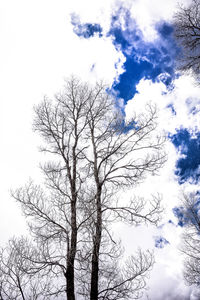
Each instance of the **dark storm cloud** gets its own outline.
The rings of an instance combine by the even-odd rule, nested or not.
[[[199,132],[194,135],[196,136],[191,136],[188,130],[183,128],[179,130],[178,129],[176,134],[170,136],[171,140],[174,145],[182,155],[183,156],[177,160],[175,173],[178,177],[179,183],[181,184],[188,180],[193,181],[191,182],[196,183],[199,181],[200,173],[200,134]]]
[[[97,36],[102,37],[102,29],[100,25],[96,23],[81,23],[79,18],[77,15],[73,14],[71,16],[71,22],[74,27],[73,29],[74,33],[80,37],[86,38],[86,39],[94,36],[95,35],[99,35]]]

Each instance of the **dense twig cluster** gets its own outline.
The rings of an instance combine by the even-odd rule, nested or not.
[[[190,285],[195,285],[200,286],[200,268],[199,264],[200,256],[200,250],[199,252],[200,246],[200,206],[199,195],[195,193],[191,194],[184,194],[182,203],[183,203],[184,212],[185,224],[184,232],[182,236],[182,240],[181,251],[185,254],[184,269],[184,277],[186,282]]]
[[[200,0],[193,0],[189,7],[180,6],[178,11],[175,15],[175,36],[182,49],[182,53],[179,56],[179,67],[184,71],[193,71],[198,80],[200,68]]]

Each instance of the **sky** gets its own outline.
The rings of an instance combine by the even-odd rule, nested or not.
[[[159,110],[158,129],[167,136],[166,149],[169,159],[158,175],[147,178],[145,182],[130,192],[147,197],[156,192],[162,194],[165,213],[162,222],[157,228],[140,226],[136,228],[120,225],[117,231],[122,236],[127,255],[133,253],[139,245],[144,249],[151,248],[155,250],[156,263],[150,277],[148,295],[151,300],[163,300],[174,299],[197,300],[199,296],[196,289],[185,285],[182,276],[182,257],[178,251],[185,221],[181,219],[180,200],[182,191],[198,191],[198,183],[200,179],[200,88],[195,83],[193,78],[176,71],[175,64],[180,51],[173,37],[173,15],[177,8],[176,0],[159,0],[84,0],[0,0],[0,38],[1,42],[0,53],[0,108],[1,112],[0,125],[1,147],[0,146],[1,174],[0,195],[1,199],[0,222],[0,242],[3,246],[11,236],[26,233],[26,223],[19,208],[10,195],[10,190],[23,185],[31,176],[37,183],[42,181],[38,166],[45,158],[38,150],[41,141],[37,135],[32,132],[33,106],[41,102],[45,95],[52,97],[63,88],[65,78],[73,74],[85,81],[94,82],[102,79],[109,85],[109,89],[123,107],[126,120],[130,119],[134,113],[142,111],[147,103],[151,102],[156,104]],[[185,5],[189,4],[189,0],[178,1]],[[147,299],[145,292],[143,300]]]

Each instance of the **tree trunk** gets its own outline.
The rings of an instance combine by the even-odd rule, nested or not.
[[[67,300],[75,300],[75,295],[74,274],[74,266],[77,247],[77,230],[76,209],[77,196],[76,185],[76,178],[77,174],[76,169],[77,160],[76,155],[76,148],[78,140],[77,133],[77,124],[75,121],[75,135],[76,137],[72,152],[73,156],[73,167],[72,176],[71,176],[69,164],[67,165],[68,169],[68,175],[71,187],[71,242],[69,250],[68,248],[67,261],[67,270],[66,274],[67,284]]]
[[[69,265],[67,268],[66,276],[67,278],[67,300],[75,300],[74,285],[74,267]]]
[[[97,218],[95,227],[96,231],[93,243],[92,264],[91,283],[90,300],[97,300],[98,298],[98,292],[99,272],[99,255],[101,242],[102,228],[102,220],[101,201],[101,189],[102,188],[98,187],[97,198],[96,196],[97,214]]]
[[[17,275],[17,280],[19,289],[23,300],[25,300],[25,298],[22,287],[21,286],[20,279]]]
[[[75,296],[74,277],[74,265],[76,252],[77,244],[77,233],[76,214],[76,198],[74,198],[73,202],[72,200],[71,211],[71,224],[72,228],[71,237],[71,243],[69,251],[68,249],[67,268],[66,276],[67,282],[67,300],[75,300]]]

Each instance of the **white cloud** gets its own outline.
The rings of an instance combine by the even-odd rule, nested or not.
[[[139,112],[143,111],[145,105],[149,102],[155,103],[159,110],[159,117],[158,124],[160,129],[163,129],[173,134],[181,127],[188,128],[191,132],[195,130],[200,130],[200,125],[199,120],[200,114],[200,110],[198,109],[200,105],[200,88],[194,85],[193,79],[191,77],[184,75],[174,80],[173,84],[174,86],[173,90],[167,92],[166,86],[162,82],[158,82],[154,83],[150,80],[142,79],[137,86],[138,93],[134,95],[134,98],[128,101],[126,108],[126,113],[127,119],[131,118],[134,110]],[[172,105],[176,113],[175,115],[170,108],[166,108],[170,105]],[[195,114],[190,113],[194,109]]]
[[[177,3],[187,4],[189,0],[180,0],[182,1],[172,0],[162,1],[162,5],[160,0],[135,0],[132,4],[131,11],[132,15],[135,19],[139,27],[142,31],[144,36],[144,39],[149,42],[153,41],[158,37],[155,28],[156,23],[165,21],[167,22],[172,21],[174,13],[177,7]]]
[[[174,81],[174,88],[171,92],[167,92],[166,87],[162,82],[158,82],[154,83],[150,80],[146,80],[142,79],[137,86],[138,93],[136,93],[133,99],[129,100],[125,108],[127,120],[131,118],[134,112],[139,113],[143,112],[146,104],[151,101],[151,102],[156,104],[158,108],[158,132],[162,133],[164,131],[167,136],[168,133],[175,134],[177,129],[182,127],[186,128],[191,132],[195,130],[200,130],[200,125],[199,121],[200,115],[200,111],[193,115],[190,114],[191,107],[195,107],[199,104],[200,98],[199,96],[200,88],[193,85],[193,82],[191,78],[187,76],[182,76]],[[146,197],[155,191],[159,192],[163,194],[163,203],[168,212],[165,216],[166,220],[172,218],[171,213],[172,215],[171,209],[179,203],[180,187],[174,172],[177,159],[181,157],[181,155],[175,148],[169,139],[166,143],[166,149],[168,157],[168,161],[160,172],[160,177],[149,177],[145,182],[145,188],[143,191],[143,186],[139,187],[139,194],[141,193]],[[184,184],[185,191],[186,190],[198,189],[195,186],[188,182]],[[176,113],[175,115],[171,109],[166,107],[170,104],[174,106]],[[191,99],[191,103],[188,106],[188,99]]]
[[[157,263],[152,273],[150,281],[150,296],[154,299],[173,299],[177,294],[182,300],[184,296],[188,295],[188,299],[197,299],[192,296],[192,290],[185,286],[182,276],[182,257],[178,251],[182,229],[166,222],[171,219],[177,225],[177,220],[172,211],[172,208],[181,204],[180,199],[183,188],[186,191],[193,191],[199,188],[188,182],[180,188],[174,173],[176,162],[180,155],[170,141],[167,141],[166,148],[168,155],[168,161],[160,173],[160,177],[148,177],[144,184],[133,191],[148,198],[150,193],[160,192],[163,196],[163,203],[165,210],[163,224],[156,234],[154,230],[149,229],[143,232],[143,237],[155,235],[161,235],[171,243],[163,249],[156,250],[156,259]],[[139,113],[144,112],[144,107],[150,100],[158,106],[158,130],[168,132],[173,134],[182,127],[187,128],[191,132],[195,129],[200,131],[200,124],[199,122],[200,114],[197,109],[200,101],[200,87],[194,86],[192,78],[184,75],[173,81],[174,87],[172,91],[168,92],[165,85],[161,82],[154,83],[150,80],[146,80],[142,79],[137,86],[137,92],[133,99],[129,100],[125,108],[126,116],[129,120],[135,111]],[[136,242],[140,242],[140,236],[139,231],[134,230]],[[171,109],[166,107],[171,104],[177,114],[173,113]],[[197,114],[193,115],[190,112],[194,106]],[[147,244],[151,245],[148,239]]]

